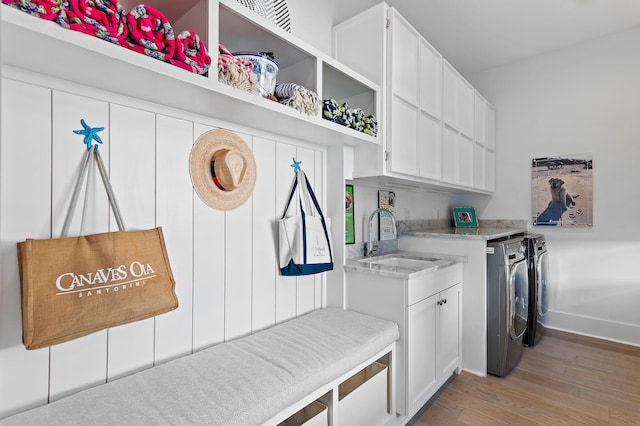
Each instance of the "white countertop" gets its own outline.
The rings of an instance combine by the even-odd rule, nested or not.
[[[406,231],[402,233],[403,236],[432,237],[464,239],[490,240],[509,236],[520,233],[526,233],[526,228],[485,227],[471,228],[461,228],[449,227],[447,228],[430,229]]]
[[[368,258],[363,256],[347,259],[344,267],[345,271],[352,271],[366,273],[394,278],[408,279],[415,278],[468,260],[465,256],[460,256],[440,254],[403,251],[397,252]],[[399,264],[394,264],[394,259],[400,259]],[[378,263],[380,261],[388,263]]]

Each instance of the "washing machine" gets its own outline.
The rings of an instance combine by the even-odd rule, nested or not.
[[[545,317],[548,310],[549,288],[549,275],[548,254],[544,235],[540,234],[529,234],[524,237],[527,258],[529,265],[529,308],[527,329],[523,337],[523,342],[525,346],[532,347],[539,342],[544,333],[545,327]]]
[[[497,376],[503,376],[509,373],[519,362],[523,352],[523,336],[527,328],[529,289],[529,277],[528,264],[525,251],[525,242],[523,236],[513,239],[487,243],[487,372]]]

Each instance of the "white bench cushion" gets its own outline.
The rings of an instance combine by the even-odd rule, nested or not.
[[[147,424],[174,424],[255,425],[262,423],[321,387],[334,380],[378,353],[400,337],[396,323],[353,312],[335,308],[328,308],[313,312],[252,335],[212,347],[193,354],[78,393],[41,407],[4,419],[0,424],[14,425],[35,424],[75,425],[104,424],[132,425]]]

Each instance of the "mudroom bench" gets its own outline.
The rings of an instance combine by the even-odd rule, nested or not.
[[[63,425],[115,424],[120,425],[156,424],[269,425],[313,424],[326,425],[382,424],[395,418],[394,396],[394,352],[399,333],[396,323],[338,308],[326,308],[302,316],[246,337],[227,342],[87,390],[0,421],[2,425],[48,424]]]

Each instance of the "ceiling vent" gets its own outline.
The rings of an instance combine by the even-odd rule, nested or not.
[[[259,15],[271,21],[281,28],[291,33],[291,24],[290,17],[286,0],[237,0],[239,3],[253,11]]]

